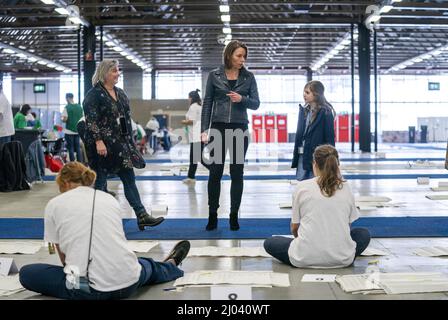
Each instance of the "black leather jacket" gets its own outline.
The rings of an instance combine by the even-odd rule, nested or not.
[[[254,75],[243,67],[241,69],[235,86],[232,91],[240,94],[242,97],[241,103],[232,103],[230,99],[227,95],[231,89],[224,70],[224,65],[210,72],[208,77],[205,96],[203,102],[201,121],[201,132],[207,131],[211,122],[234,123],[248,123],[247,108],[257,110],[260,104],[256,81]]]

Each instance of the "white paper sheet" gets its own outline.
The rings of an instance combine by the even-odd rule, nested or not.
[[[168,211],[168,206],[166,205],[152,205],[151,208],[151,215],[156,216],[158,216],[167,215]]]
[[[263,247],[224,247],[208,246],[206,247],[199,247],[191,248],[189,252],[188,256],[210,256],[239,257],[271,257],[265,250]]]
[[[440,194],[437,194],[433,195],[425,195],[425,197],[431,200],[448,200],[448,194],[438,195]]]
[[[174,284],[175,287],[179,286],[202,285],[217,285],[221,284],[240,285],[249,285],[255,287],[263,286],[290,287],[289,274],[283,273],[277,273],[270,271],[236,271],[214,270],[201,270],[190,273],[185,273],[183,277],[177,279]]]
[[[391,201],[391,199],[387,197],[379,196],[357,196],[359,197],[355,197],[355,202],[387,202]]]
[[[342,289],[346,292],[355,293],[367,293],[370,291],[377,291],[374,293],[378,293],[381,290],[388,294],[424,293],[427,292],[441,292],[448,291],[448,276],[442,273],[436,272],[413,272],[408,273],[375,273],[352,275],[336,276],[336,282],[340,284]]]
[[[361,256],[386,256],[390,254],[382,250],[375,248],[367,247],[361,254]]]
[[[441,186],[437,187],[431,187],[430,189],[435,192],[448,191],[448,186],[444,186],[440,187]]]
[[[0,242],[0,254],[34,254],[38,252],[44,245],[44,243],[42,242],[33,242],[13,241],[10,241],[6,242]]]
[[[279,203],[279,208],[283,209],[292,208],[292,203]]]
[[[8,296],[25,290],[20,283],[18,274],[10,276],[0,276],[0,296]]]
[[[327,282],[325,283],[331,282],[335,282],[336,274],[307,274],[303,275],[301,282]]]
[[[136,252],[144,253],[148,252],[155,247],[159,245],[159,242],[155,241],[127,241],[128,247],[131,251]]]
[[[448,256],[448,247],[444,247],[437,246],[433,247],[423,247],[415,250],[414,253],[417,255],[427,257],[447,256]]]

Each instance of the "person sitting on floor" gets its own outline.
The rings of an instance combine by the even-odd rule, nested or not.
[[[44,230],[44,240],[55,245],[63,266],[44,264],[33,264],[22,267],[18,276],[23,288],[46,295],[64,299],[118,299],[130,297],[139,287],[171,281],[183,276],[183,272],[178,266],[188,254],[191,244],[187,241],[180,241],[163,262],[157,262],[150,258],[138,258],[128,247],[123,228],[119,203],[109,194],[91,187],[95,180],[97,174],[77,161],[66,164],[58,175],[56,180],[61,194],[49,201],[45,209]]]
[[[355,257],[360,255],[367,247],[370,241],[370,234],[368,230],[363,228],[351,228],[351,223],[360,217],[356,207],[354,197],[349,186],[342,177],[339,167],[339,159],[337,150],[332,145],[321,145],[315,149],[313,156],[313,168],[314,178],[298,182],[293,199],[291,231],[295,239],[277,236],[266,239],[264,243],[264,248],[268,253],[282,262],[300,268],[340,268],[350,266],[354,261]]]

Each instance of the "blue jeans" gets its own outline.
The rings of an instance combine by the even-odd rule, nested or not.
[[[298,166],[297,165],[296,175],[296,179],[299,181],[307,180],[313,178],[314,176],[313,171],[303,169],[303,155],[299,155]]]
[[[65,134],[65,138],[69,155],[69,157],[70,161],[74,161],[75,157],[74,152],[76,152],[76,157],[77,161],[81,162],[84,160],[83,159],[80,147],[80,139],[78,134]]]
[[[183,276],[184,272],[172,263],[166,262],[156,262],[150,258],[138,258],[138,261],[142,267],[141,273],[138,281],[129,287],[109,292],[103,292],[90,288],[90,293],[77,289],[68,289],[66,286],[66,276],[63,271],[63,267],[49,264],[33,264],[24,266],[20,269],[19,278],[22,286],[28,290],[50,296],[62,299],[79,300],[106,300],[127,298],[136,292],[139,287],[171,281]]]
[[[12,136],[3,136],[5,137],[0,137],[0,149],[2,145],[7,143],[11,141]]]
[[[141,214],[147,212],[141,201],[139,193],[135,181],[135,175],[133,169],[126,168],[122,168],[117,174],[122,182],[123,183],[125,196],[127,200],[137,216]],[[101,170],[96,171],[97,177],[95,183],[95,189],[107,192],[107,174]]]
[[[285,264],[292,265],[289,259],[288,251],[291,243],[294,239],[285,237],[278,236],[268,238],[264,242],[264,247],[267,253],[268,253]],[[352,228],[350,234],[352,239],[356,244],[355,257],[362,255],[361,254],[368,246],[371,238],[368,230],[364,228]]]

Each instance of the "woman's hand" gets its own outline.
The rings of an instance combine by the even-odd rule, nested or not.
[[[201,142],[206,144],[207,142],[208,144],[208,138],[209,140],[208,134],[206,132],[202,132],[204,133],[201,133]]]
[[[101,156],[107,156],[107,149],[103,141],[102,140],[98,140],[97,142],[96,140],[96,145],[97,153]]]
[[[227,94],[228,97],[229,95],[229,97],[233,103],[237,103],[241,102],[242,98],[243,97],[239,94],[235,92],[231,91]]]

